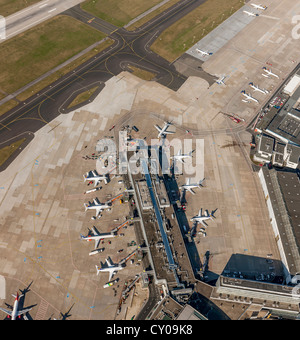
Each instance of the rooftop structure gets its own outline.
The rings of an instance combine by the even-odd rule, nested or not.
[[[138,192],[140,198],[141,204],[143,210],[148,210],[153,209],[153,205],[151,199],[148,187],[146,181],[147,180],[139,180],[137,181],[136,181]]]
[[[285,267],[285,281],[290,282],[293,276],[300,272],[300,235],[299,231],[300,201],[300,183],[298,175],[294,173],[282,171],[270,170],[263,166],[259,173],[259,177],[261,182],[269,212],[271,224],[273,228],[275,238],[276,238],[280,252],[282,261]]]
[[[266,129],[265,132],[284,142],[293,144],[300,147],[300,111],[296,110],[297,109],[293,109],[289,112],[285,111],[286,110],[281,110]]]
[[[289,79],[289,80],[275,95],[263,110],[258,120],[255,131],[260,133],[256,136],[257,140],[257,149],[253,160],[265,163],[271,163],[277,166],[283,167],[287,167],[295,169],[298,167],[300,154],[300,70]],[[271,151],[267,148],[269,143],[271,147],[272,142],[270,138],[273,138],[273,148]]]
[[[284,88],[284,93],[289,94],[287,95],[292,96],[296,90],[300,85],[300,75],[297,74],[293,76],[293,77]]]
[[[220,276],[211,297],[213,301],[220,300],[237,303],[242,303],[249,306],[254,305],[258,306],[258,310],[263,309],[275,310],[282,314],[283,312],[290,317],[297,318],[299,314],[299,304],[300,300],[299,293],[298,295],[292,286],[280,285],[264,282],[253,281]]]
[[[161,209],[170,207],[170,203],[165,186],[163,182],[163,180],[158,177],[156,177],[156,178],[153,182],[156,196],[159,206]]]
[[[187,304],[183,309],[180,314],[177,318],[176,320],[189,320],[187,321],[194,320],[200,321],[198,320],[207,320],[207,318],[200,313],[191,306]]]

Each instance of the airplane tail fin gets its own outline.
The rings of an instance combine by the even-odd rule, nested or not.
[[[212,218],[216,219],[216,217],[214,215],[218,208],[214,210],[213,209],[210,215]]]
[[[98,275],[100,271],[99,266],[95,265],[97,271],[97,275]]]
[[[19,295],[17,292],[17,295],[13,294],[12,295],[15,299],[19,299],[24,296],[23,294]]]
[[[203,185],[202,185],[205,179],[204,177],[203,179],[199,181],[199,186],[203,187]]]
[[[89,210],[88,209],[88,204],[84,203],[85,211]]]

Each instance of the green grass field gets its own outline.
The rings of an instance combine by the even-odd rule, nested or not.
[[[122,27],[130,21],[162,1],[163,0],[88,0],[81,4],[81,8],[104,20],[113,24],[119,27]]]
[[[89,46],[104,38],[105,35],[70,17],[64,16],[58,16],[47,21],[31,29],[26,32],[6,41],[1,44],[0,65],[0,89],[9,94],[24,86],[80,52]]]
[[[10,15],[21,10],[38,2],[42,0],[0,0],[0,15],[1,15],[5,17]]]
[[[0,166],[2,166],[12,155],[15,151],[17,151],[20,146],[24,143],[26,139],[24,138],[22,139],[17,141],[8,146],[4,147],[0,149]]]
[[[159,54],[169,61],[172,62],[197,42],[229,17],[236,11],[244,5],[244,2],[237,0],[209,0],[204,3],[164,31],[154,43],[151,47],[153,51]]]

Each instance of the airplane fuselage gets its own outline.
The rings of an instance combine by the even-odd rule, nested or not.
[[[90,241],[95,240],[99,240],[107,238],[111,238],[116,237],[116,235],[112,233],[109,233],[105,234],[101,234],[93,236],[82,236],[80,237],[84,240]]]
[[[269,75],[273,76],[277,78],[279,78],[279,76],[275,74],[271,71],[264,67],[263,70]]]
[[[244,96],[249,100],[251,100],[257,103],[260,102],[258,100],[254,98],[250,95],[242,91],[242,95]]]
[[[211,216],[203,216],[205,217],[201,216],[195,216],[190,220],[193,221],[200,222],[210,219],[212,219]]]
[[[257,86],[253,84],[250,84],[250,87],[254,89],[256,91],[260,92],[264,94],[268,94],[269,92],[269,91],[262,89]]]
[[[251,16],[255,17],[259,15],[258,14],[252,13],[253,12],[243,11],[244,13],[250,16]]]
[[[204,56],[208,56],[213,54],[211,52],[207,52],[199,49],[196,49],[196,51]]]
[[[157,130],[159,131],[158,138],[159,138],[164,135],[170,134],[174,134],[174,132],[172,131],[167,131],[168,127],[172,124],[168,123],[165,123],[164,127],[162,128],[161,129],[158,125],[154,125]]]
[[[11,320],[16,320],[18,312],[19,301],[19,297],[17,296],[15,299],[14,305],[13,306],[13,310],[11,316]]]
[[[251,6],[257,9],[264,10],[266,10],[268,8],[265,6],[253,4],[251,4]]]

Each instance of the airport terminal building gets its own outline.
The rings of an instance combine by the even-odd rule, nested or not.
[[[270,258],[247,258],[240,254],[233,254],[217,281],[210,298],[218,305],[232,305],[232,309],[236,304],[244,305],[244,313],[239,318],[251,318],[263,311],[267,311],[263,318],[274,314],[286,318],[298,319],[300,310],[300,297],[299,293],[300,273],[300,187],[299,168],[300,146],[300,69],[298,65],[298,71],[291,75],[271,100],[263,109],[255,124],[255,152],[253,156],[253,161],[260,164],[261,168],[258,173],[269,215],[270,221],[282,261],[275,261]],[[278,276],[280,267],[283,275]]]
[[[255,132],[257,133],[256,138],[256,151],[253,158],[254,161],[262,163],[271,163],[276,166],[297,169],[299,163],[300,151],[300,70],[297,71],[282,87],[263,110],[257,122]]]

